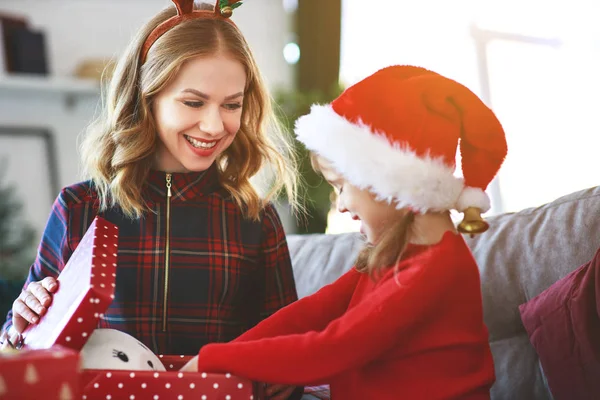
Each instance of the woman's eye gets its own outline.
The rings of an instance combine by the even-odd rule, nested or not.
[[[225,104],[224,107],[228,110],[233,111],[238,109],[242,107],[242,104],[240,103],[228,103],[230,104]]]
[[[184,101],[183,104],[189,107],[196,108],[198,108],[205,104],[204,103],[200,101]]]

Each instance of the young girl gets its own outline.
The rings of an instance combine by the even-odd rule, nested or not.
[[[291,203],[295,198],[295,167],[285,155],[285,142],[274,144],[267,136],[267,124],[273,120],[267,92],[249,47],[236,25],[229,18],[232,8],[218,0],[214,10],[193,10],[193,1],[173,1],[177,6],[162,11],[141,30],[118,63],[104,102],[104,112],[90,128],[83,144],[83,161],[91,180],[64,188],[54,203],[39,249],[38,257],[31,268],[24,290],[15,303],[3,330],[21,333],[28,324],[35,324],[44,313],[58,287],[56,279],[96,215],[100,215],[119,227],[120,233],[115,299],[100,321],[100,327],[118,329],[134,336],[158,354],[195,354],[205,343],[230,341],[272,313],[297,299],[288,249],[280,219],[268,198],[285,184]],[[267,164],[278,178],[266,200],[261,198],[249,181]]]
[[[314,164],[338,192],[338,209],[361,221],[361,230],[368,244],[357,260],[356,266],[335,282],[283,309],[231,343],[206,345],[183,370],[226,371],[260,381],[311,385],[330,384],[332,399],[487,399],[494,380],[494,367],[483,317],[478,268],[464,240],[456,231],[449,214],[451,208],[477,217],[471,222],[465,221],[459,229],[469,233],[481,231],[479,213],[489,210],[489,201],[484,190],[501,165],[506,153],[506,142],[502,127],[490,109],[465,87],[436,73],[418,67],[394,66],[383,69],[348,89],[329,106],[314,106],[310,114],[299,119],[296,129],[298,137],[314,154]],[[454,176],[456,150],[460,143],[464,180]]]

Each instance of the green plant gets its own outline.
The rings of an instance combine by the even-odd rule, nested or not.
[[[293,138],[294,144],[298,159],[300,176],[302,180],[301,189],[301,199],[304,208],[307,212],[305,216],[296,216],[296,233],[324,233],[327,227],[327,216],[331,207],[331,197],[332,189],[322,176],[314,171],[311,165],[309,152],[304,145]],[[305,92],[297,90],[279,90],[275,92],[275,100],[280,120],[289,133],[293,132],[294,125],[297,118],[308,113],[311,105],[329,103],[343,91],[341,87],[337,86],[327,93],[320,91]]]
[[[16,198],[14,185],[8,185],[3,182],[2,176],[0,176],[0,279],[8,281],[14,280],[19,281],[24,279],[31,264],[35,256],[35,231],[23,217],[22,212],[22,203]],[[0,162],[0,171],[7,171],[2,162]]]

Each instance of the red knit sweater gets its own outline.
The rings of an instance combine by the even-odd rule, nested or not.
[[[377,282],[353,269],[332,284],[284,308],[232,342],[224,344],[207,344],[199,353],[199,371],[228,372],[262,382],[304,385],[330,384],[332,400],[373,399],[489,399],[489,390],[494,381],[494,366],[488,340],[488,333],[483,321],[479,273],[475,262],[462,237],[449,232],[434,246],[411,246],[399,266],[400,271],[395,278],[392,269]]]

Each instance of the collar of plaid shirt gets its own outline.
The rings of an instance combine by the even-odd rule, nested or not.
[[[184,201],[193,199],[213,192],[219,188],[219,172],[215,163],[208,170],[199,172],[177,173],[168,173],[163,171],[151,170],[148,177],[146,194],[151,200],[160,201],[165,199],[167,194],[167,176],[170,175],[171,180],[172,200],[180,200]]]

